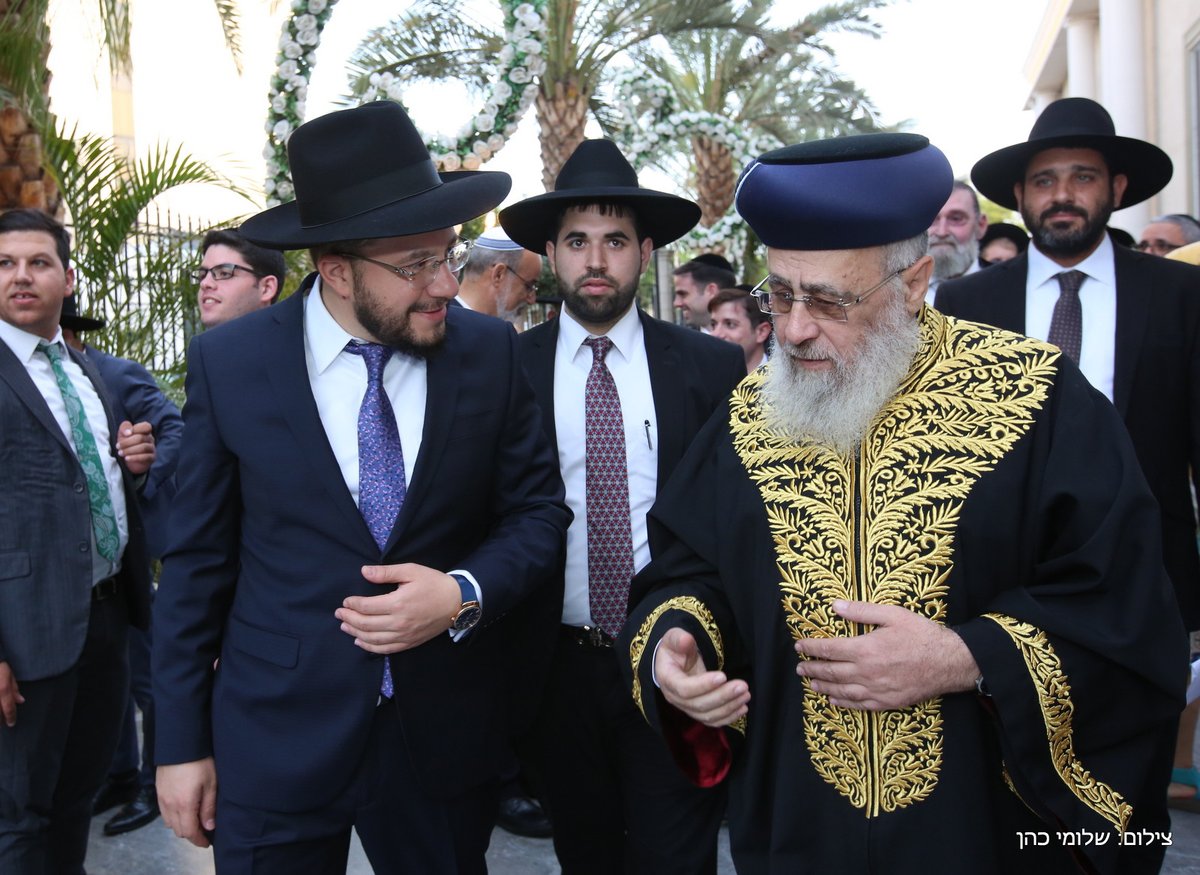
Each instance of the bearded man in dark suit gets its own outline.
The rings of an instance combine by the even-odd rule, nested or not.
[[[196,845],[213,844],[218,873],[344,873],[352,827],[376,872],[468,873],[486,871],[485,853],[495,814],[501,695],[516,645],[495,622],[540,587],[556,566],[569,513],[530,388],[521,371],[511,325],[458,308],[448,309],[468,248],[453,227],[498,205],[510,188],[505,173],[438,173],[418,132],[398,104],[379,102],[317,118],[298,128],[288,144],[297,200],[250,218],[239,231],[258,246],[309,249],[316,270],[288,300],[203,333],[190,346],[179,489],[155,616],[158,789],[165,822]]]

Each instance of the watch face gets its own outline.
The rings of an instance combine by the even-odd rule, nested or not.
[[[472,628],[479,620],[481,616],[481,609],[477,603],[469,603],[464,605],[455,618],[453,625],[454,632],[464,631]]]

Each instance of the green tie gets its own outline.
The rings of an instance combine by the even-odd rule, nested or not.
[[[117,521],[96,440],[90,427],[80,397],[62,366],[62,352],[60,347],[42,342],[36,348],[49,359],[65,405],[78,458],[86,477],[94,536],[100,555],[111,562],[116,562],[119,543]]]

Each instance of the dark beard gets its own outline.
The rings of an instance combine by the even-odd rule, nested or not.
[[[1021,214],[1037,248],[1048,256],[1072,257],[1088,253],[1099,243],[1106,231],[1107,223],[1113,211],[1113,195],[1110,189],[1109,198],[1098,206],[1095,215],[1090,215],[1080,207],[1064,204],[1052,204],[1036,217],[1022,204]],[[1052,228],[1046,223],[1045,217],[1054,212],[1067,212],[1081,217],[1085,220],[1083,226],[1077,229],[1059,231]]]
[[[602,274],[594,274],[588,273],[573,285],[569,285],[562,278],[558,279],[559,292],[566,307],[579,322],[585,325],[600,325],[614,323],[627,311],[637,293],[637,281],[623,287],[617,285],[613,278]],[[617,287],[615,293],[605,298],[595,298],[582,295],[579,291],[584,282],[601,277]]]
[[[362,282],[355,272],[352,304],[356,318],[375,340],[404,354],[423,359],[428,357],[442,345],[445,335],[445,322],[440,326],[433,336],[425,338],[417,337],[412,329],[411,318],[412,308],[400,314],[383,314],[377,306],[378,298],[372,290]]]

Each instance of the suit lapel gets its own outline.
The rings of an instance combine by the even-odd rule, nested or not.
[[[679,379],[686,378],[677,352],[673,348],[668,334],[656,320],[639,310],[639,316],[642,326],[659,439],[656,490],[660,490],[686,449],[684,431],[685,406]]]
[[[292,296],[271,308],[276,330],[264,332],[260,339],[264,361],[271,363],[267,369],[275,397],[302,453],[306,455],[312,472],[329,494],[335,507],[346,521],[362,532],[363,537],[374,546],[374,541],[348,489],[320,418],[308,376],[304,339],[304,298],[311,288],[314,276],[310,276]]]
[[[544,428],[548,436],[556,458],[558,457],[554,399],[554,379],[559,323],[555,318],[545,330],[537,331],[526,344],[526,348],[523,352],[527,375],[543,413]]]
[[[74,456],[74,451],[68,439],[59,426],[44,399],[21,362],[4,342],[0,340],[0,379],[5,381],[28,408],[36,420]]]
[[[1143,346],[1148,324],[1151,304],[1155,292],[1151,280],[1151,263],[1139,263],[1150,256],[1138,256],[1121,247],[1114,247],[1116,287],[1116,332],[1114,344],[1113,404],[1124,417],[1128,406],[1134,375]]]

